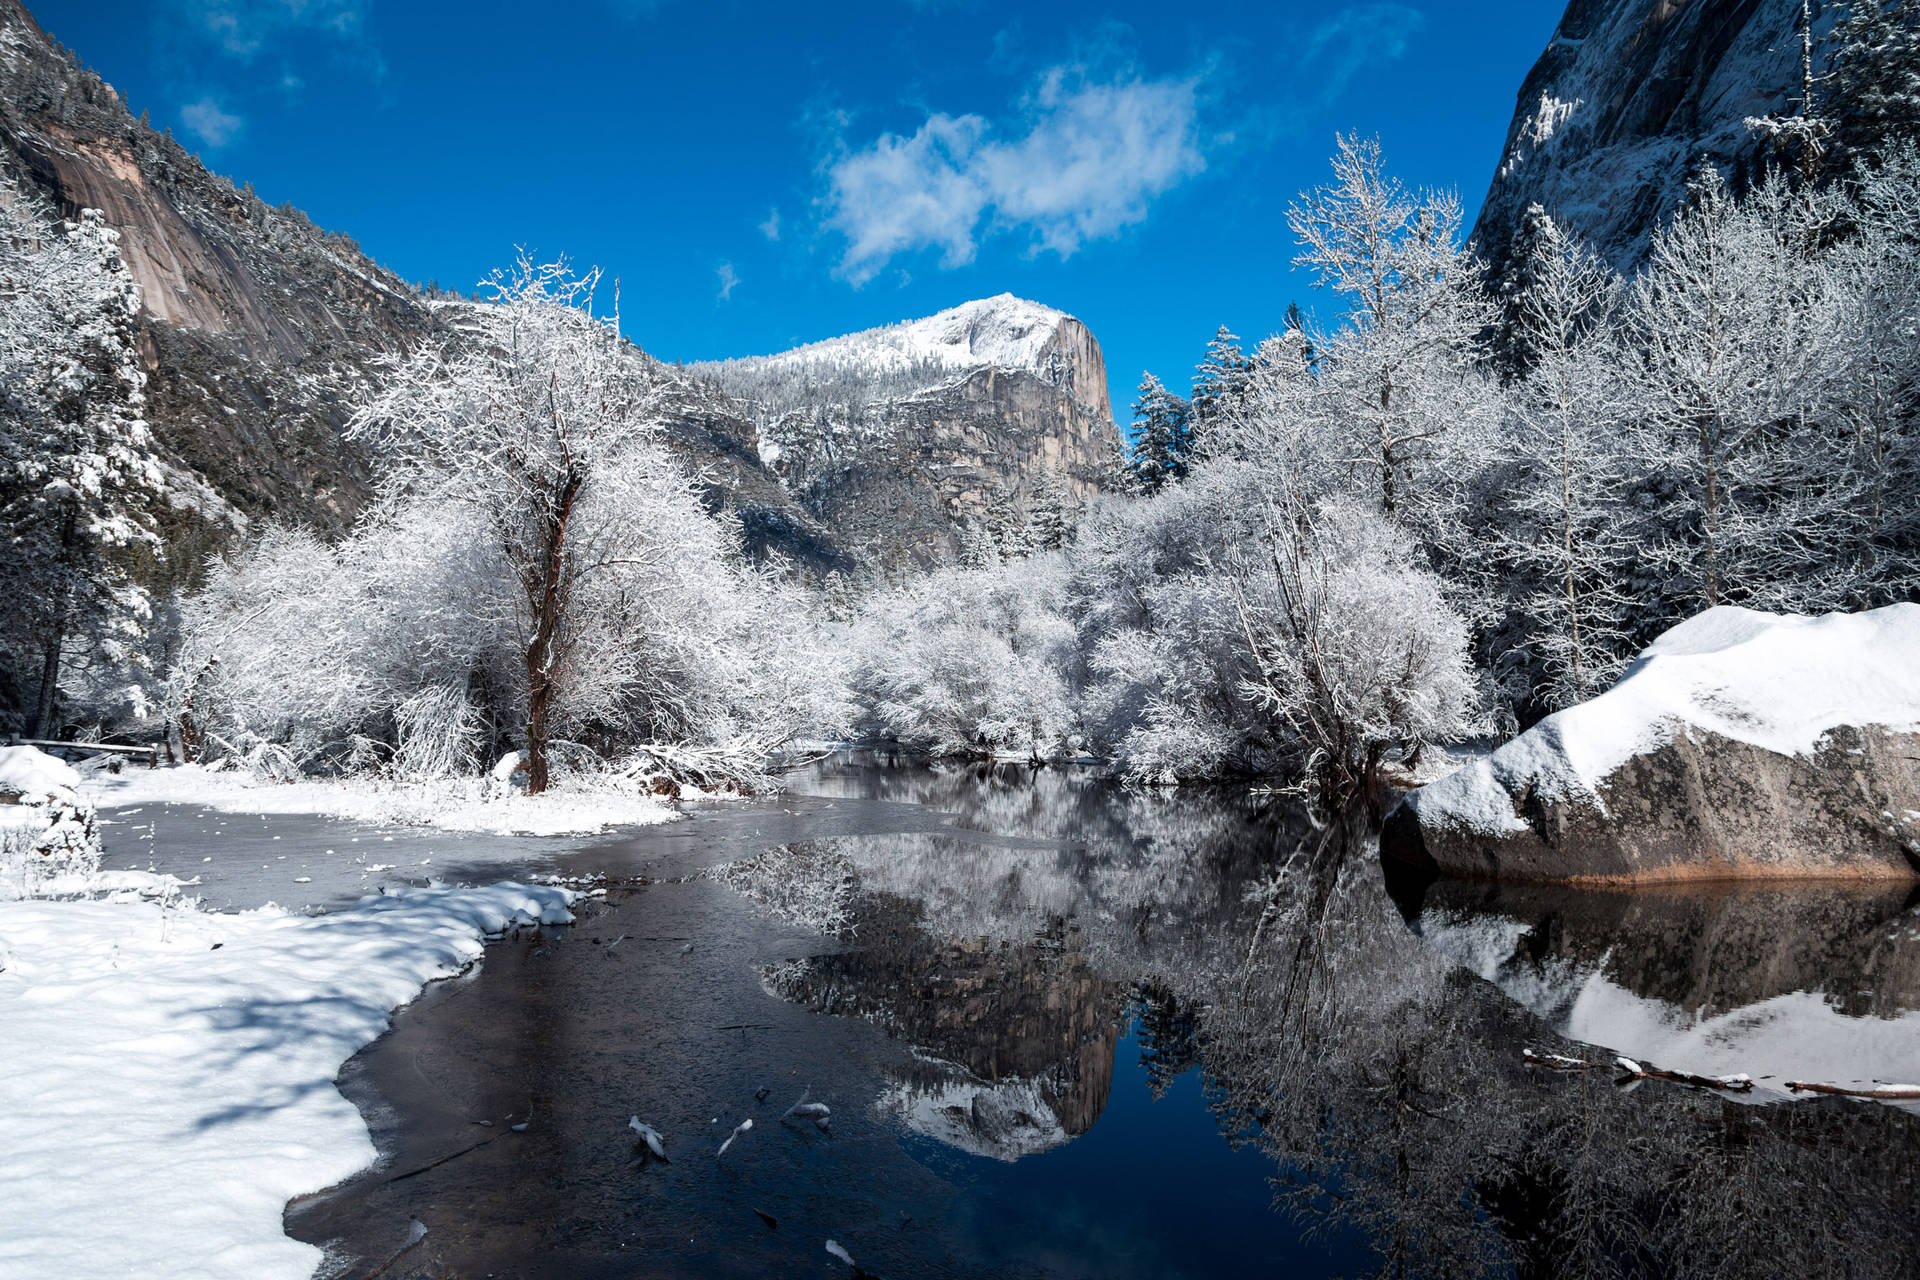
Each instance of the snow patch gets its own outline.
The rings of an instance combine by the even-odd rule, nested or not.
[[[115,806],[154,803],[197,804],[228,812],[329,815],[368,823],[435,827],[443,830],[538,836],[600,833],[613,827],[651,825],[675,820],[680,814],[664,800],[612,790],[559,789],[536,796],[500,793],[501,784],[490,778],[406,784],[353,778],[280,783],[260,780],[243,773],[211,769],[195,764],[134,771],[90,780],[85,786],[100,805]]]
[[[23,1276],[308,1280],[322,1261],[321,1251],[282,1234],[286,1202],[347,1178],[377,1155],[357,1110],[333,1086],[340,1064],[386,1029],[389,1015],[430,981],[459,971],[481,956],[483,938],[516,923],[567,923],[567,890],[506,883],[482,889],[431,890],[367,899],[348,911],[317,917],[293,916],[271,907],[237,915],[212,915],[147,901],[0,902],[0,1024],[8,1028],[0,1067],[0,1112],[9,1118],[8,1155],[0,1165],[0,1199],[14,1228],[0,1233],[0,1273]]]
[[[1544,802],[1587,802],[1605,811],[1602,790],[1607,779],[1631,759],[1666,745],[1695,727],[1782,755],[1812,754],[1829,731],[1841,726],[1878,726],[1897,733],[1920,730],[1920,605],[1898,604],[1854,614],[1778,615],[1729,606],[1714,607],[1668,630],[1641,653],[1619,682],[1604,694],[1554,715],[1485,757],[1411,794],[1407,802],[1424,821],[1449,821],[1493,836],[1525,831],[1512,800],[1530,787]]]

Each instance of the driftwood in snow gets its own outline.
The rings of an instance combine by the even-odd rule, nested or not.
[[[1557,1070],[1599,1070],[1616,1069],[1629,1079],[1664,1079],[1695,1087],[1726,1091],[1747,1092],[1753,1088],[1753,1081],[1744,1073],[1725,1076],[1705,1076],[1659,1069],[1623,1056],[1616,1057],[1612,1062],[1597,1062],[1527,1049],[1521,1054],[1528,1063]]]

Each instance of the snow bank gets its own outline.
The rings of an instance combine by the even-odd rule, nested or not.
[[[71,766],[30,746],[0,747],[0,899],[35,895],[46,879],[88,875],[98,870],[101,852],[93,806],[81,795],[81,777]]]
[[[1905,733],[1920,729],[1920,605],[1900,604],[1856,614],[1778,615],[1722,605],[1675,626],[1644,650],[1612,690],[1555,715],[1486,756],[1413,793],[1406,801],[1424,823],[1444,819],[1493,836],[1527,831],[1512,798],[1529,790],[1545,802],[1586,801],[1605,813],[1603,783],[1628,760],[1668,744],[1694,727],[1782,755],[1807,756],[1830,730],[1843,726],[1878,726]]]
[[[0,1114],[7,1116],[7,1155],[0,1163],[0,1197],[8,1227],[0,1233],[0,1274],[23,1277],[170,1277],[307,1280],[322,1260],[321,1250],[284,1237],[281,1218],[288,1199],[324,1188],[368,1165],[376,1156],[361,1117],[332,1084],[341,1063],[387,1028],[390,1010],[412,999],[425,983],[457,971],[481,955],[483,937],[517,921],[559,923],[569,919],[565,889],[504,884],[483,889],[419,891],[400,898],[370,898],[351,910],[322,917],[290,916],[275,909],[216,916],[145,901],[0,902]]]
[[[676,820],[678,811],[661,799],[612,791],[556,790],[537,796],[502,794],[476,780],[398,785],[362,779],[308,780],[290,783],[262,781],[244,773],[181,765],[102,776],[85,784],[100,806],[158,803],[194,803],[229,812],[325,815],[372,823],[435,827],[444,830],[539,836],[594,834],[613,827],[651,825]]]

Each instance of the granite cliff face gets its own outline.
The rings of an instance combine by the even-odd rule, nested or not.
[[[1578,234],[1617,268],[1630,271],[1643,259],[1651,233],[1681,204],[1688,176],[1705,160],[1742,182],[1758,166],[1767,146],[1743,122],[1751,116],[1790,112],[1800,82],[1799,0],[1571,0],[1551,41],[1519,90],[1516,114],[1473,234],[1480,252],[1498,271],[1529,204],[1538,202],[1564,229]],[[1816,21],[1816,35],[1831,22]]]
[[[804,346],[778,355],[695,366],[694,373],[738,400],[757,428],[760,455],[797,500],[865,564],[887,573],[949,560],[959,555],[962,529],[1023,522],[1047,490],[1071,507],[1081,507],[1114,481],[1122,458],[1100,347],[1084,323],[1058,311],[1005,294],[968,303],[924,319]]]
[[[274,207],[209,171],[177,141],[135,119],[114,89],[54,42],[17,0],[0,0],[0,166],[68,214],[97,207],[121,234],[123,254],[142,294],[141,338],[149,373],[148,412],[173,490],[169,538],[178,567],[190,572],[197,555],[260,516],[339,530],[351,522],[371,495],[372,471],[366,453],[340,438],[356,404],[371,390],[383,358],[414,349],[441,332],[440,310],[415,287],[369,259],[350,238],[318,229],[292,205]],[[710,508],[731,508],[741,519],[751,553],[778,552],[816,571],[845,565],[842,552],[761,463],[754,431],[730,403],[658,363],[670,442],[703,484]]]

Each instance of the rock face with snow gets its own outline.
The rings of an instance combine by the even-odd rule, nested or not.
[[[1548,46],[1520,88],[1514,121],[1474,232],[1480,253],[1499,269],[1529,204],[1539,202],[1563,229],[1578,234],[1618,268],[1631,270],[1643,258],[1651,233],[1682,201],[1688,176],[1704,158],[1739,179],[1754,168],[1765,146],[1744,124],[1747,117],[1787,111],[1799,84],[1798,0],[1571,0]]]
[[[796,498],[864,562],[883,569],[948,560],[959,554],[962,528],[1021,525],[1050,486],[1068,506],[1082,506],[1116,477],[1121,455],[1099,343],[1082,322],[1057,310],[1005,294],[968,303],[926,318],[803,346],[777,355],[699,365],[695,371],[740,400],[757,426],[760,454]]]
[[[1549,717],[1499,750],[1411,794],[1389,819],[1381,845],[1387,855],[1462,877],[1518,881],[1635,882],[1798,877],[1910,879],[1920,874],[1920,605],[1902,604],[1857,614],[1775,615],[1728,607],[1711,609],[1660,636],[1608,693]]]

